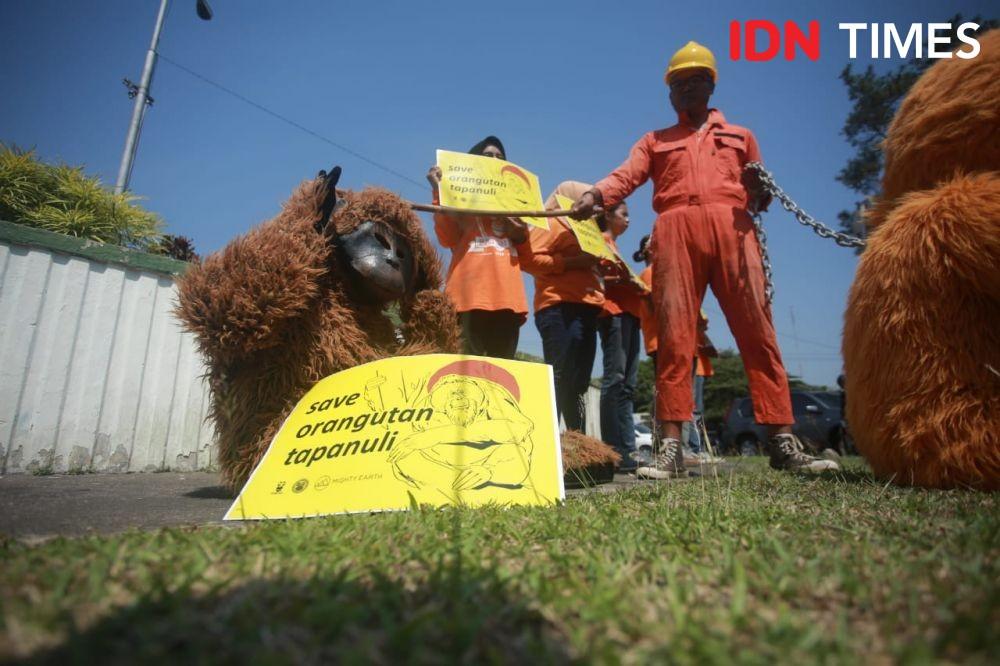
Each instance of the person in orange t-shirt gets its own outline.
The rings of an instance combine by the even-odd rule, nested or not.
[[[718,356],[718,352],[707,335],[708,319],[704,312],[700,310],[697,325],[697,347],[693,367],[693,388],[694,410],[690,424],[688,443],[688,447],[698,463],[716,462],[708,451],[708,446],[702,441],[704,404],[704,389],[705,379],[715,373],[710,359]]]
[[[567,221],[551,217],[548,230],[531,227],[528,242],[518,246],[522,269],[533,275],[535,282],[534,312],[536,325],[542,338],[544,361],[553,367],[557,409],[568,429],[585,432],[585,398],[596,353],[597,318],[604,302],[603,285],[597,270],[600,258],[583,252]],[[560,184],[545,202],[546,210],[558,210],[556,194],[575,199],[591,186],[573,181],[567,181]]]
[[[650,291],[641,298],[640,305],[640,322],[645,351],[648,357],[652,359],[655,374],[657,345],[657,323],[654,309],[653,292],[652,258],[650,244],[650,235],[645,235],[640,241],[639,250],[633,254],[633,260],[637,262],[643,262],[647,265],[640,274],[640,279]]]
[[[456,307],[463,345],[462,350],[464,354],[513,359],[516,352],[520,328],[527,318],[527,304],[516,245],[527,240],[526,225],[516,219],[448,216],[440,213],[434,215],[434,228],[439,243],[453,252],[447,274],[445,292]],[[494,136],[488,136],[470,149],[469,153],[500,159],[507,159],[503,144]],[[434,204],[438,204],[441,169],[433,165],[426,176],[432,187]]]
[[[691,363],[696,351],[696,317],[706,289],[710,285],[730,326],[745,365],[756,418],[769,429],[768,449],[772,468],[802,472],[817,472],[839,468],[835,463],[807,455],[791,428],[793,420],[789,387],[765,293],[765,281],[751,213],[767,209],[770,198],[759,179],[743,175],[746,164],[762,160],[756,138],[749,129],[729,123],[720,111],[707,105],[716,85],[717,71],[714,55],[705,47],[691,41],[673,55],[664,77],[678,122],[670,127],[649,132],[637,141],[625,162],[576,201],[571,216],[579,220],[592,216],[596,207],[611,208],[648,180],[653,180],[652,206],[658,215],[653,230],[653,267],[658,335],[657,372],[657,415],[663,430],[655,465],[637,470],[637,475],[658,480],[687,476],[680,439],[682,422],[689,420],[693,411]]]
[[[640,462],[645,464],[651,461],[636,449],[633,399],[638,380],[638,366],[640,347],[640,316],[641,300],[646,292],[633,282],[624,261],[614,263],[601,262],[605,284],[605,302],[598,320],[598,331],[601,343],[603,360],[603,372],[601,384],[600,417],[602,440],[617,450],[623,459],[618,471],[634,471]],[[626,231],[629,225],[628,209],[624,201],[595,217],[608,246],[619,254],[616,239]]]

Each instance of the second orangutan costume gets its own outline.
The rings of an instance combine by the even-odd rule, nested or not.
[[[975,59],[950,58],[934,64],[912,88],[892,122],[884,143],[886,161],[882,194],[867,220],[873,231],[860,262],[847,307],[843,347],[846,376],[847,414],[857,445],[878,476],[898,484],[940,488],[1000,489],[1000,172],[1000,30],[980,36],[981,52]]]
[[[336,190],[340,167],[299,185],[276,217],[240,237],[187,273],[180,283],[178,315],[194,335],[207,365],[212,397],[210,415],[217,429],[218,461],[224,484],[233,492],[242,487],[294,405],[318,380],[344,369],[386,357],[459,351],[455,309],[441,290],[440,263],[416,215],[400,197],[377,187],[356,192]],[[614,457],[601,442],[579,435],[596,456]],[[384,312],[390,303],[398,303],[401,325],[396,324]]]

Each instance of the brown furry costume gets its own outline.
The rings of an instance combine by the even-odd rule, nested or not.
[[[1000,490],[1000,320],[1000,30],[980,36],[981,52],[977,58],[940,60],[914,85],[890,126],[885,143],[886,164],[882,194],[868,221],[874,230],[860,262],[847,307],[843,345],[848,397],[848,419],[858,446],[879,476],[898,484],[942,488],[969,487]]]
[[[179,316],[196,337],[208,367],[212,395],[211,416],[217,427],[219,462],[224,482],[234,492],[243,485],[294,404],[315,382],[337,371],[387,356],[458,351],[455,311],[440,290],[440,263],[415,214],[394,194],[377,188],[337,193],[342,200],[333,208],[331,195],[337,182],[321,176],[298,187],[277,217],[235,240],[188,273],[179,284]],[[415,266],[411,286],[400,301],[402,342],[397,339],[396,327],[383,312],[385,305],[363,295],[363,286],[335,250],[338,240],[368,221],[383,224],[408,242]]]

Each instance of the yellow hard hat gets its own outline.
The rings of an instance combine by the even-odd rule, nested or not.
[[[676,72],[692,68],[701,68],[708,69],[711,73],[713,82],[717,80],[717,73],[715,56],[708,48],[693,41],[690,41],[672,56],[664,76],[664,81],[669,85],[671,76]]]

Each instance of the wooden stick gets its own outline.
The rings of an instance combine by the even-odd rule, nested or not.
[[[541,217],[545,218],[556,217],[569,217],[571,210],[516,211],[478,210],[464,209],[435,205],[407,202],[413,210],[425,212],[453,215],[492,217]]]

